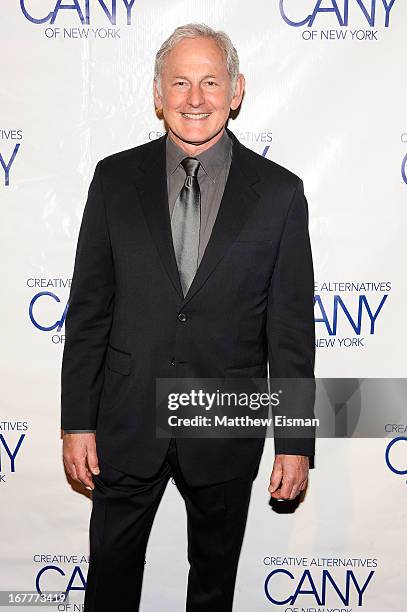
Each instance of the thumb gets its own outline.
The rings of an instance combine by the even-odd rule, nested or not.
[[[281,483],[282,479],[283,470],[281,465],[275,463],[273,467],[272,473],[270,479],[270,484],[268,488],[268,492],[272,493],[278,489]]]
[[[88,464],[89,468],[92,473],[93,474],[97,475],[101,472],[100,471],[98,463],[98,459],[95,448],[88,448],[87,459]]]

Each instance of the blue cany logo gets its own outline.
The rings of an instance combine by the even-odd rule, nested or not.
[[[406,457],[405,468],[396,466],[393,463],[390,456],[390,452],[395,445],[399,445],[401,443],[407,443],[407,437],[401,436],[395,438],[390,441],[386,448],[385,455],[385,460],[388,467],[394,474],[399,475],[403,475],[401,476],[407,475],[407,454]]]
[[[328,312],[328,307],[324,305],[321,295],[314,295],[314,317],[315,323],[323,323],[329,336],[335,336],[337,333],[339,313],[340,311],[357,336],[362,334],[362,327],[364,319],[368,319],[369,334],[374,336],[376,321],[389,294],[385,294],[375,306],[371,306],[366,295],[362,295],[358,296],[358,307],[356,316],[351,314],[350,309],[340,295],[334,295],[333,299],[332,312]],[[38,292],[31,300],[29,307],[29,316],[31,321],[36,328],[46,332],[55,330],[59,333],[64,325],[69,305],[68,301],[63,311],[61,318],[50,324],[46,324],[40,320],[34,311],[36,305],[39,300],[50,299],[58,303],[62,302],[57,295],[48,291]],[[266,156],[269,148],[267,145],[261,155]]]
[[[26,434],[21,434],[17,442],[13,448],[9,440],[7,440],[4,434],[0,434],[0,472],[4,471],[4,466],[6,462],[4,456],[4,452],[6,453],[7,459],[9,463],[10,472],[14,473],[16,471],[15,466],[15,461],[20,449]]]
[[[50,298],[59,304],[61,301],[57,295],[51,292],[45,291],[36,294],[31,300],[29,307],[29,316],[31,321],[36,328],[42,331],[52,331],[56,329],[58,333],[62,328],[64,324],[69,304],[67,303],[60,319],[49,325],[42,324],[36,317],[34,313],[34,307],[38,300],[42,300],[45,298],[49,299]]]
[[[321,15],[330,14],[335,17],[339,26],[344,27],[350,25],[349,20],[349,8],[356,9],[364,18],[370,27],[374,27],[378,25],[384,25],[384,27],[389,27],[390,21],[390,13],[396,0],[329,0],[330,6],[326,6],[327,2],[324,0],[310,0],[301,2],[302,6],[306,5],[305,15],[299,16],[297,10],[294,18],[294,4],[293,0],[279,0],[279,5],[281,17],[289,26],[296,27],[301,27],[305,26],[311,28],[316,21],[318,26],[321,21]]]
[[[48,4],[47,9],[49,12],[43,16],[36,14],[32,14],[32,9],[29,10],[29,0],[20,0],[20,4],[21,10],[26,19],[35,24],[43,24],[48,22],[53,25],[59,17],[60,12],[64,15],[65,11],[75,11],[79,21],[83,25],[90,25],[93,13],[104,14],[111,25],[117,25],[117,10],[118,0],[70,0],[69,2],[62,0],[53,0],[54,5],[50,2],[43,4]],[[125,11],[127,25],[132,25],[132,11],[135,0],[121,0],[121,9]]]
[[[407,184],[407,153],[402,160],[401,168],[401,172],[404,183]]]
[[[358,295],[358,304],[356,316],[351,314],[351,308],[347,306],[345,302],[341,296],[336,294],[333,297],[332,311],[328,313],[328,307],[324,305],[323,299],[321,295],[314,295],[315,323],[323,323],[329,336],[333,336],[337,335],[338,319],[339,312],[342,316],[349,323],[356,335],[361,335],[363,322],[367,317],[369,329],[369,334],[374,335],[376,321],[389,294],[384,294],[378,304],[372,306],[367,296],[363,295]]]
[[[363,605],[363,595],[375,572],[372,569],[362,583],[359,582],[353,570],[346,570],[344,584],[340,584],[328,570],[323,570],[318,587],[309,569],[305,570],[299,580],[292,573],[285,569],[276,569],[268,574],[265,581],[264,588],[267,599],[274,605],[295,605],[299,598],[301,602],[301,596],[313,596],[317,605],[325,606],[328,593],[341,601],[343,605],[348,606],[354,604],[361,606]],[[288,576],[287,591],[287,597],[284,599],[278,599],[274,592],[274,583],[273,578],[277,576],[281,578],[282,575]]]
[[[51,576],[52,573],[56,572],[62,576],[67,578],[67,580],[62,581],[62,586],[66,587],[60,590],[68,594],[71,591],[85,591],[86,585],[86,581],[80,565],[75,565],[71,574],[68,578],[64,570],[60,567],[56,565],[47,565],[42,567],[37,574],[35,583],[37,592],[40,594],[44,591],[51,590],[46,588],[45,584],[47,576]]]
[[[4,171],[5,176],[4,181],[5,186],[9,186],[10,182],[10,170],[12,165],[15,160],[17,154],[21,145],[18,143],[16,143],[10,157],[7,162],[0,151],[0,163]]]

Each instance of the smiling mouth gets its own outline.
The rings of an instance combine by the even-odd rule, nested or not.
[[[198,114],[188,113],[181,113],[184,118],[195,120],[204,119],[208,118],[210,115],[210,113],[202,113]]]

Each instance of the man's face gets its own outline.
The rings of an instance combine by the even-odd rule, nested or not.
[[[231,109],[236,110],[240,104],[244,89],[244,76],[239,74],[234,92],[231,91],[231,82],[224,54],[212,38],[196,38],[194,39],[183,39],[166,55],[161,76],[161,95],[154,82],[154,96],[156,107],[161,109],[172,139],[188,154],[196,155],[212,146],[221,137]]]

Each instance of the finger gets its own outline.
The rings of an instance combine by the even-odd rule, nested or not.
[[[79,464],[81,465],[76,464],[75,466],[79,481],[84,484],[85,487],[91,490],[93,490],[94,486],[93,479],[92,481],[91,475],[84,465],[84,463]]]
[[[291,499],[291,493],[294,487],[294,481],[290,479],[285,479],[287,480],[283,480],[283,483],[280,492],[280,498],[286,500]]]
[[[270,479],[270,484],[268,488],[269,493],[271,494],[277,490],[280,486],[282,481],[282,468],[280,467],[274,466],[272,472]]]
[[[289,498],[290,500],[294,500],[299,494],[301,489],[300,490],[300,485],[294,485],[292,489]]]
[[[274,491],[274,492],[270,494],[273,499],[282,499],[281,496],[281,488],[278,489]]]
[[[79,480],[76,469],[74,463],[70,463],[69,466],[69,473],[73,479],[79,481]]]
[[[307,479],[306,479],[294,484],[290,497],[290,499],[294,499],[305,489],[306,485]]]
[[[93,474],[98,475],[100,472],[96,450],[95,445],[91,445],[94,447],[88,449],[87,459],[87,463],[90,471]]]
[[[71,472],[70,467],[66,458],[63,455],[63,463],[64,469],[67,474],[67,475],[71,476]]]
[[[300,491],[304,491],[307,487],[308,483],[308,479],[305,479],[301,486]]]

